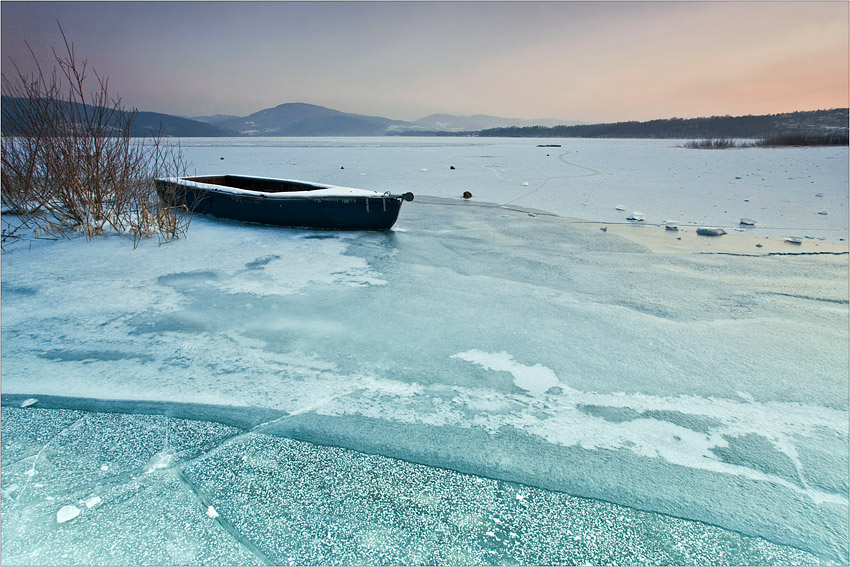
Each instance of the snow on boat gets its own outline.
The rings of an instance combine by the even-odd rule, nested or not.
[[[388,230],[396,221],[403,201],[413,201],[413,193],[395,194],[293,180],[232,175],[210,175],[204,176],[161,178],[155,181],[160,198],[168,205],[185,206],[193,212],[234,220],[290,227],[350,230]]]

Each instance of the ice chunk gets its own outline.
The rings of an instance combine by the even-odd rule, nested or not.
[[[28,398],[22,402],[20,406],[21,408],[25,408],[33,405],[36,404],[38,400],[35,398]]]
[[[621,205],[619,205],[615,207],[615,210],[620,211],[625,211],[625,207]]]
[[[828,213],[826,210],[819,210],[817,214],[825,216],[829,214]]]
[[[71,520],[75,518],[80,515],[80,510],[76,506],[70,505],[66,505],[61,508],[57,513],[56,518],[57,523],[63,523]]]
[[[632,215],[628,217],[627,216],[627,220],[634,221],[644,221],[645,217],[643,213],[638,211],[633,211]]]
[[[174,460],[174,455],[170,453],[161,452],[154,455],[149,466],[145,471],[145,474],[149,474],[157,470],[168,468]]]
[[[527,182],[523,182],[522,185],[525,186],[529,186],[529,182],[525,181]]]
[[[93,496],[85,501],[85,506],[89,509],[100,504],[102,502],[101,498],[97,496]]]
[[[218,517],[219,517],[219,513],[215,510],[213,506],[209,505],[205,514],[209,517],[214,519]]]

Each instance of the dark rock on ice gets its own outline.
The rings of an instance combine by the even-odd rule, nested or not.
[[[756,223],[756,221],[752,219],[745,217],[740,219],[740,225],[747,226],[754,226]]]
[[[721,228],[705,227],[701,227],[697,229],[697,235],[712,236],[720,236],[726,234],[725,230]]]

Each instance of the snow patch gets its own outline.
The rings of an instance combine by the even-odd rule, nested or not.
[[[515,385],[535,396],[542,396],[550,388],[561,385],[558,379],[552,370],[539,364],[528,366],[515,362],[513,356],[503,351],[498,353],[488,353],[475,349],[453,355],[452,358],[459,358],[478,365],[488,370],[510,372],[513,376]]]

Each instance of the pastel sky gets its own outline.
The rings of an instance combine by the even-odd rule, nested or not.
[[[128,107],[187,116],[222,113],[244,115],[286,102],[308,102],[350,112],[412,121],[432,113],[487,114],[516,118],[555,118],[595,122],[720,115],[760,114],[848,106],[848,1],[824,2],[622,2],[2,2],[2,69],[7,76],[13,60],[22,68],[30,64],[26,41],[42,61],[50,60],[50,48],[62,46],[57,19],[78,52],[103,76]]]

